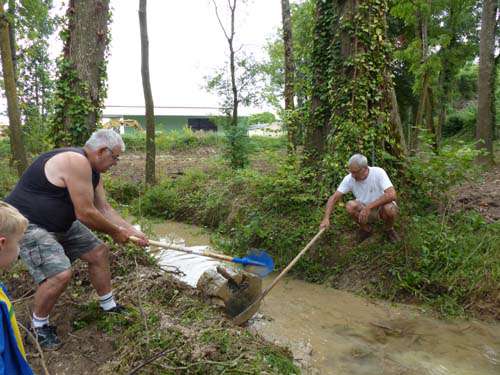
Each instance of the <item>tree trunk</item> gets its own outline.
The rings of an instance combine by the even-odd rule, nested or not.
[[[397,100],[396,93],[392,79],[388,76],[387,80],[388,80],[389,89],[387,90],[389,98],[389,104],[391,109],[390,118],[391,131],[395,136],[401,148],[403,154],[406,155],[408,151],[406,143],[401,119]]]
[[[61,103],[56,109],[54,136],[54,142],[59,146],[74,144],[83,144],[97,127],[97,123],[101,115],[105,94],[106,66],[105,53],[109,44],[108,25],[110,19],[109,0],[70,0],[67,8],[68,29],[63,51],[63,61],[59,68],[59,81],[56,95]]]
[[[371,164],[391,169],[401,169],[400,161],[404,158],[404,143],[397,104],[394,94],[394,86],[389,73],[392,59],[391,50],[388,46],[386,17],[388,9],[387,0],[337,0],[335,4],[334,17],[337,21],[332,25],[332,29],[339,35],[328,48],[334,56],[328,71],[329,85],[328,97],[331,110],[331,130],[328,135],[328,152],[324,160],[325,164],[332,167],[330,172],[338,178],[343,175],[344,165],[352,154],[361,153],[369,157]]]
[[[395,87],[390,70],[391,69],[387,69],[385,73],[385,80],[387,84],[387,88],[385,90],[386,96],[388,96],[387,100],[390,111],[390,120],[391,132],[394,136],[400,146],[401,151],[403,155],[407,155],[408,151],[407,145],[405,139],[401,118],[400,111],[397,99]],[[385,15],[384,25],[386,26],[385,38],[388,39],[388,32],[387,15]]]
[[[13,161],[20,177],[27,167],[27,161],[26,154],[22,137],[21,121],[18,100],[12,56],[11,44],[9,34],[9,26],[4,9],[3,4],[0,4],[0,45],[4,84],[7,101],[10,135],[10,142]]]
[[[428,94],[426,98],[426,128],[431,136],[432,136],[432,145],[435,151],[437,151],[437,136],[436,129],[434,121],[434,102],[432,92],[429,88]]]
[[[290,112],[294,110],[294,78],[295,72],[293,56],[293,46],[291,17],[289,0],[281,0],[283,33],[285,72],[285,86],[284,90],[285,108],[285,112],[287,115],[285,117],[288,136],[288,150],[289,154],[294,154],[297,144],[297,125],[290,116]]]
[[[146,9],[147,5],[147,0],[140,0],[139,7],[140,37],[141,35],[141,70],[146,112],[146,177],[146,184],[151,185],[155,184],[155,129],[154,108],[152,92],[150,80],[149,67],[149,47],[147,25],[147,13]]]
[[[316,6],[313,49],[311,58],[313,77],[311,102],[310,103],[310,117],[305,130],[304,150],[305,162],[307,166],[316,166],[322,159],[326,150],[326,141],[330,128],[331,107],[328,98],[328,84],[329,70],[332,59],[332,55],[329,48],[334,36],[335,31],[333,27],[334,21],[334,5],[332,1],[317,1]]]
[[[13,22],[16,16],[16,4],[15,0],[8,0],[8,6],[7,13],[12,20],[9,24],[9,33],[12,61],[14,73],[14,77],[17,85],[17,78],[18,74],[17,67],[17,55],[16,53],[17,49],[16,44],[15,25]]]
[[[481,162],[491,162],[493,159],[493,140],[494,114],[495,108],[493,108],[495,83],[494,80],[495,73],[494,54],[495,47],[496,19],[498,4],[496,0],[484,0],[483,5],[480,38],[479,72],[478,85],[478,111],[476,127],[476,137],[478,148],[485,151],[487,155],[482,155],[477,159]]]
[[[419,148],[419,139],[420,129],[424,128],[423,123],[425,118],[428,113],[426,106],[428,102],[428,96],[430,92],[429,81],[429,73],[426,66],[428,58],[428,15],[420,12],[418,13],[419,25],[418,38],[420,39],[421,49],[421,65],[424,65],[425,69],[422,80],[422,84],[416,116],[411,148],[415,153]]]
[[[238,107],[239,103],[238,94],[238,89],[236,83],[235,58],[235,53],[233,44],[234,40],[235,28],[234,29],[235,20],[235,16],[236,0],[233,0],[232,5],[230,1],[228,1],[231,13],[231,27],[229,36],[226,36],[229,45],[230,53],[230,64],[231,84],[233,96],[232,122],[232,124],[235,128],[238,124]]]

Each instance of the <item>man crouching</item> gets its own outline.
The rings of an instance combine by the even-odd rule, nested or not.
[[[370,224],[380,219],[384,222],[385,232],[389,240],[394,243],[399,242],[399,237],[394,228],[394,222],[400,212],[396,203],[396,192],[393,185],[384,169],[377,167],[372,167],[368,166],[367,158],[360,154],[356,154],[349,159],[348,166],[350,174],[344,177],[336,192],[330,197],[327,203],[324,217],[319,228],[327,228],[330,224],[330,216],[336,203],[342,199],[343,195],[349,192],[353,193],[355,200],[348,201],[346,205],[347,212],[353,217],[360,227],[359,232],[359,238],[360,242],[366,239],[372,235],[373,229]]]

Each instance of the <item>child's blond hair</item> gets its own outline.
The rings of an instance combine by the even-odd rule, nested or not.
[[[28,224],[28,220],[14,207],[5,202],[0,201],[0,235],[7,236],[22,232],[26,230]]]

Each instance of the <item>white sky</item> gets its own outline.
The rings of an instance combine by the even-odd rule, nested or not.
[[[216,107],[220,104],[217,98],[203,90],[204,78],[227,61],[228,51],[227,42],[217,21],[211,0],[149,0],[147,6],[149,43],[150,75],[155,106],[183,106]],[[105,105],[144,105],[140,65],[140,41],[138,11],[139,0],[110,0],[113,11],[113,21],[111,25],[112,37],[108,70],[108,97]],[[262,57],[266,39],[272,36],[281,23],[281,6],[279,0],[249,0],[245,5],[238,0],[236,15],[236,27],[235,46],[255,54],[257,58]],[[61,44],[57,36],[51,43],[50,52],[53,58],[61,52]],[[239,112],[245,115],[270,108],[244,108]],[[217,0],[221,12],[226,8],[227,0]],[[65,12],[65,5],[61,8],[61,1],[55,1],[56,8]],[[229,18],[225,17],[225,25],[229,25]],[[1,110],[6,112],[6,107],[3,103]]]

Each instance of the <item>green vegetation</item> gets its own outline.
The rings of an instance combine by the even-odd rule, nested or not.
[[[264,112],[255,114],[249,116],[247,121],[248,125],[263,123],[271,123],[276,121],[276,117],[272,113],[268,112]]]
[[[170,132],[165,132],[157,133],[155,138],[156,144],[156,148],[158,152],[178,151],[183,151],[203,146],[219,146],[222,141],[220,135],[215,132],[193,132],[190,128],[186,127],[179,131],[175,130]],[[146,132],[131,132],[123,135],[123,139],[126,145],[127,151],[145,151],[145,142]]]
[[[372,276],[369,283],[362,288],[369,294],[397,301],[411,300],[434,305],[440,313],[454,315],[473,310],[471,302],[486,295],[494,295],[500,281],[500,263],[498,245],[500,238],[498,224],[488,224],[475,213],[450,213],[446,211],[449,188],[470,175],[477,152],[472,145],[458,142],[443,148],[437,156],[430,149],[409,160],[404,172],[395,177],[400,197],[402,215],[399,229],[405,240],[399,245],[386,244],[382,239],[357,246],[352,234],[356,227],[341,207],[333,216],[332,226],[316,249],[297,264],[293,271],[306,280],[317,282],[331,281],[335,284],[344,276],[355,270],[369,270]],[[135,211],[153,217],[174,219],[212,228],[217,246],[231,253],[244,253],[250,248],[264,248],[273,255],[278,268],[283,268],[318,229],[327,196],[335,189],[335,184],[327,192],[321,182],[307,181],[308,177],[293,164],[282,165],[269,153],[268,163],[275,164],[271,174],[248,168],[235,171],[214,162],[206,171],[192,169],[176,180],[166,179],[146,192],[135,204]]]

